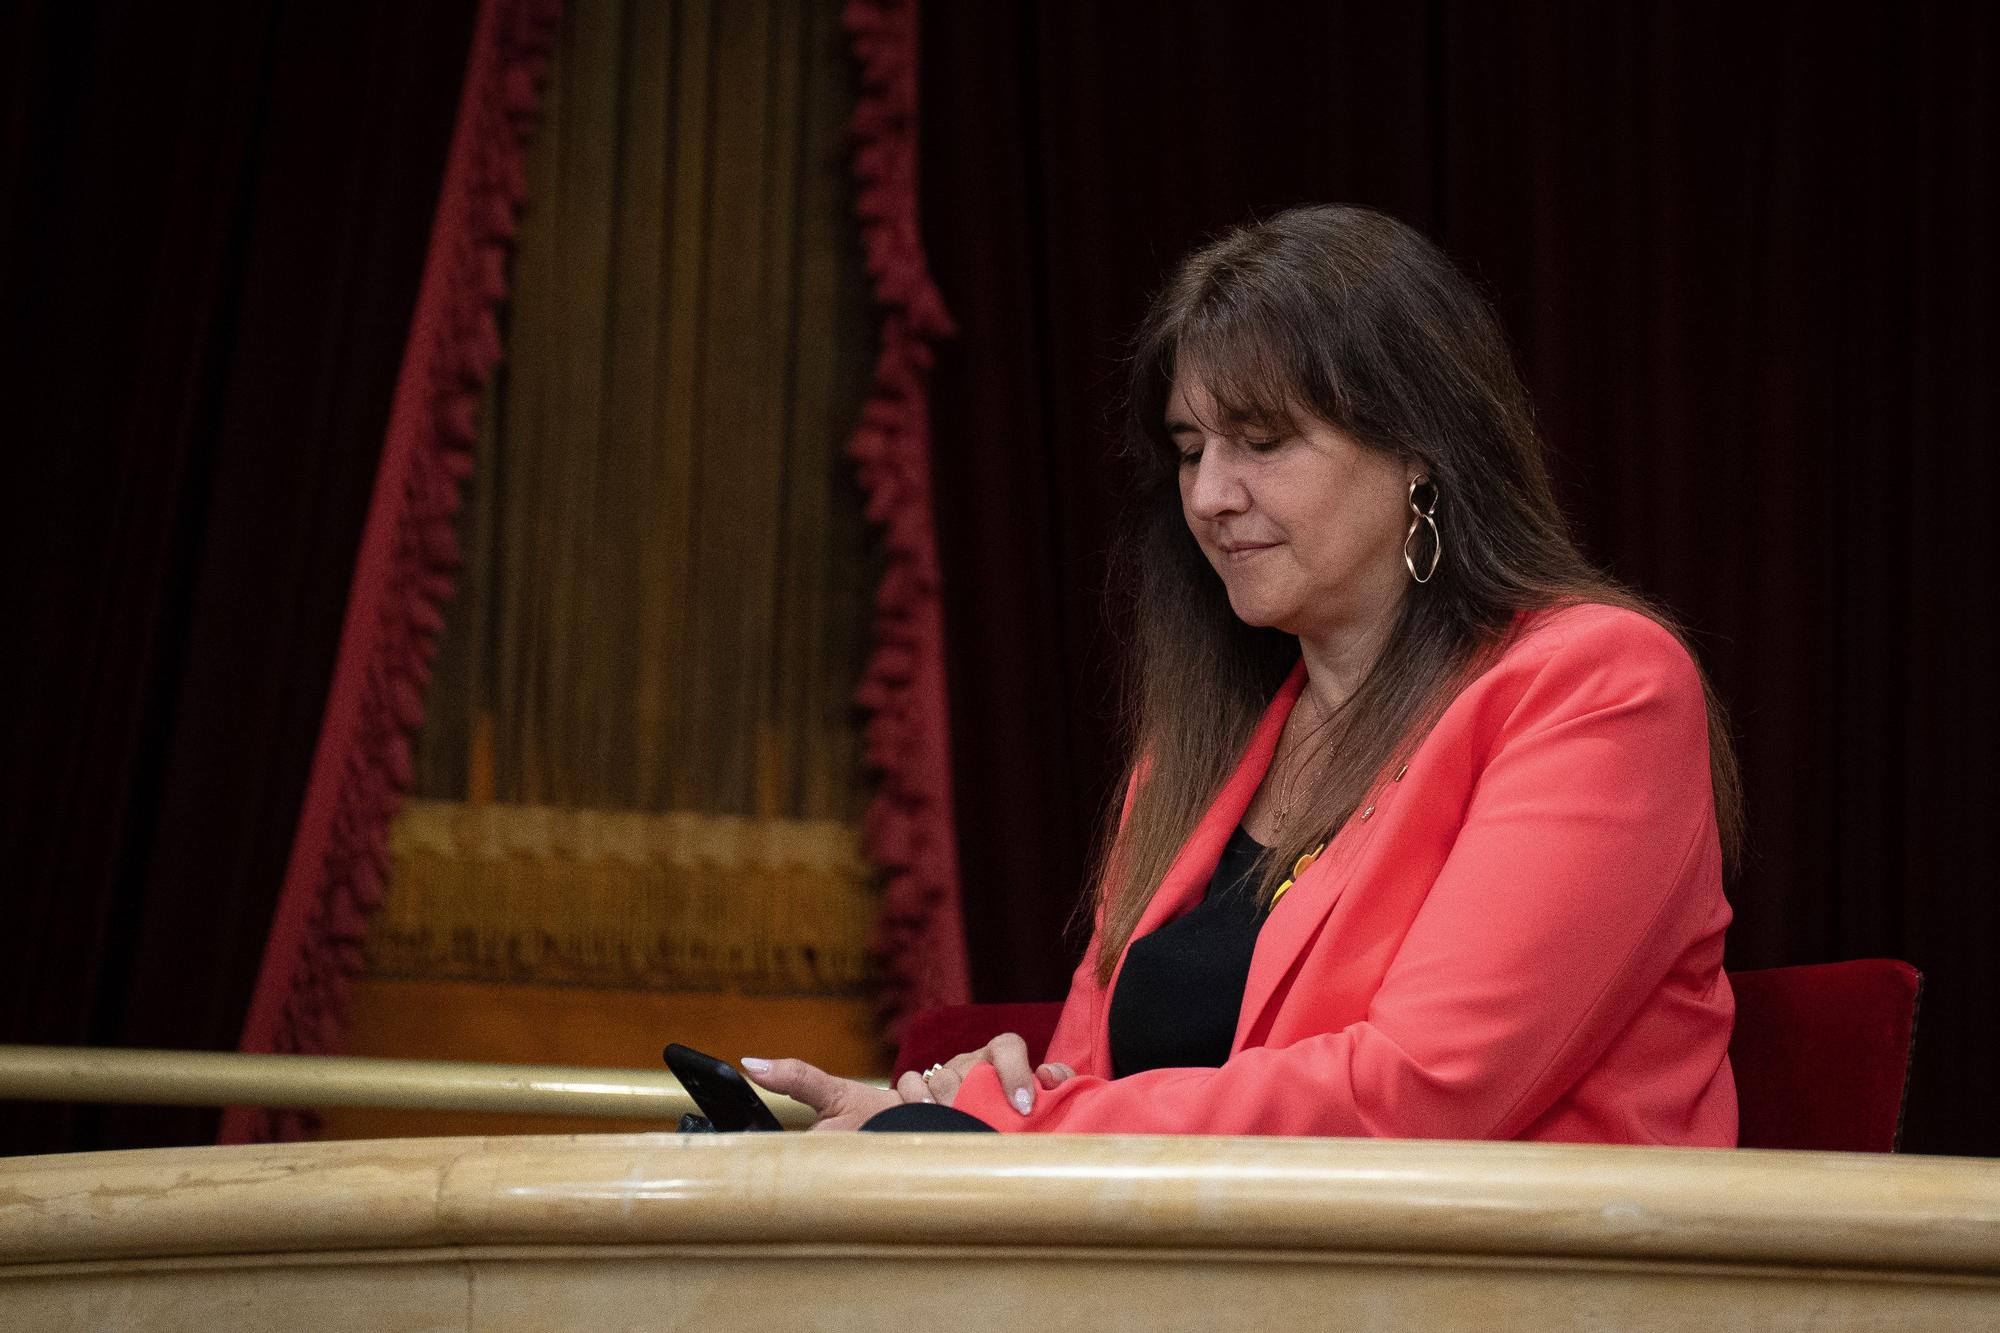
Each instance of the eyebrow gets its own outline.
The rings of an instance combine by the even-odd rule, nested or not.
[[[1252,416],[1233,416],[1230,421],[1232,425],[1275,430],[1289,430],[1294,429],[1289,423],[1265,421]],[[1186,434],[1200,435],[1204,433],[1201,427],[1187,421],[1178,419],[1169,419],[1165,424],[1166,435],[1170,438]]]

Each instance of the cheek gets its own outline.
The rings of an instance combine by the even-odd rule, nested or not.
[[[1304,528],[1311,534],[1302,544],[1314,564],[1330,573],[1344,573],[1394,557],[1398,558],[1404,529],[1396,510],[1381,503],[1378,497],[1370,496],[1365,502],[1356,496],[1356,502],[1332,507]]]
[[[1184,524],[1197,540],[1205,546],[1206,542],[1203,524],[1194,511],[1192,503],[1192,484],[1184,472],[1179,479],[1178,490],[1181,516]]]

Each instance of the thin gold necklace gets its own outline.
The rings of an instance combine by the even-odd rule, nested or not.
[[[1285,784],[1278,811],[1278,830],[1273,841],[1278,845],[1283,846],[1291,810],[1309,764],[1295,760],[1293,770]],[[1287,877],[1274,890],[1269,906],[1272,910],[1295,883],[1323,854],[1327,844],[1324,840],[1296,858]],[[1323,716],[1304,734],[1307,738],[1329,719]],[[1308,743],[1305,738],[1293,744],[1294,757]],[[1313,700],[1317,714],[1316,696],[1302,695],[1302,700]]]
[[[1291,812],[1296,800],[1308,763],[1299,757],[1309,742],[1311,736],[1324,721],[1323,717],[1301,734],[1291,747],[1291,769],[1281,784],[1281,793],[1278,804],[1275,841],[1282,844],[1289,822]],[[1319,713],[1316,697],[1302,692],[1301,701],[1312,703],[1315,715]]]

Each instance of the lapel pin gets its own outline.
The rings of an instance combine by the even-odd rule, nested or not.
[[[1325,850],[1326,844],[1322,843],[1311,851],[1302,854],[1296,861],[1288,878],[1282,882],[1273,895],[1273,908],[1289,889],[1316,861]]]

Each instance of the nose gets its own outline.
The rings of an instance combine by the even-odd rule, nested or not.
[[[1248,502],[1247,491],[1225,445],[1212,444],[1204,448],[1187,485],[1184,504],[1190,516],[1205,521],[1213,521],[1226,515],[1243,512]]]

